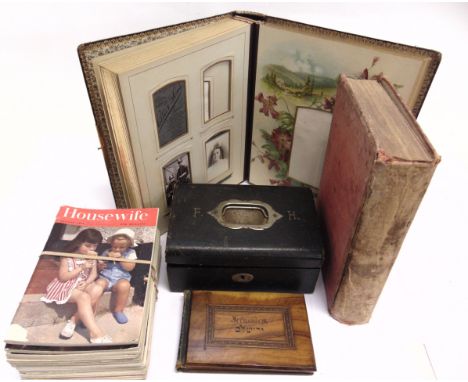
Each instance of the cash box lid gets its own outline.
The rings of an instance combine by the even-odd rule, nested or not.
[[[310,189],[303,187],[195,184],[180,184],[175,191],[172,204],[166,248],[166,262],[173,265],[278,267],[293,268],[319,268],[323,261],[323,247],[313,195]]]

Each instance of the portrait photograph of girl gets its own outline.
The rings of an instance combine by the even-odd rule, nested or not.
[[[230,131],[223,131],[218,133],[209,139],[205,144],[207,171],[207,181],[212,181],[216,178],[220,177],[220,181],[224,179],[228,174],[230,167],[230,163],[229,159],[230,153]]]

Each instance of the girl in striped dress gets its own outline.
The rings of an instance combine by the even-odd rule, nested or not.
[[[68,339],[72,337],[78,320],[81,320],[89,331],[90,335],[90,342],[99,344],[112,342],[111,338],[103,333],[96,323],[94,315],[93,305],[96,301],[92,301],[89,291],[98,274],[97,269],[96,261],[84,259],[61,257],[58,275],[47,287],[45,296],[41,298],[41,301],[48,303],[64,304],[68,302],[77,304],[77,313],[67,322],[60,335],[61,338]],[[94,229],[85,229],[78,234],[67,246],[64,251],[67,252],[85,255],[98,255],[95,251],[98,244],[102,242],[102,236],[100,232]]]

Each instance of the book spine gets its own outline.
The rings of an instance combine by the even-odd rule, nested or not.
[[[374,168],[366,197],[349,250],[339,285],[333,300],[329,306],[330,314],[338,321],[349,324],[362,324],[368,322],[390,272],[411,223],[432,176],[435,166],[423,166],[404,164],[389,165],[377,160]]]
[[[162,251],[161,253],[160,232],[158,228],[156,231],[152,257],[153,263],[151,267],[151,274],[150,272],[151,277],[154,281],[155,293],[155,302],[158,298],[159,292],[158,286],[159,282],[159,277],[161,265],[161,257]]]
[[[329,137],[317,203],[319,215],[325,235],[325,260],[323,270],[323,277],[325,285],[328,306],[332,308],[337,293],[342,281],[342,275],[347,264],[350,245],[364,203],[370,176],[374,164],[375,144],[373,138],[365,129],[361,128],[365,122],[354,98],[350,96],[350,90],[345,81],[341,81],[337,91],[336,104]]]
[[[179,345],[176,367],[177,370],[181,370],[185,369],[186,363],[187,352],[188,340],[189,329],[190,323],[190,316],[192,301],[192,291],[184,291],[184,303],[183,308],[181,329]]]

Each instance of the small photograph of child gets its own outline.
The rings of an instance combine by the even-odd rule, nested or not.
[[[191,183],[191,172],[189,152],[180,155],[176,158],[163,167],[164,185],[165,189],[166,201],[168,207],[170,207],[172,200],[175,187],[178,183]]]
[[[155,232],[155,227],[82,227],[56,223],[44,249],[46,253],[40,257],[23,298],[12,322],[8,339],[12,341],[63,346],[77,346],[125,344],[131,344],[138,341],[144,317],[144,306]],[[147,263],[136,263],[136,259],[149,261]],[[68,258],[67,253],[73,254]]]
[[[230,145],[230,131],[224,131],[217,134],[210,138],[205,144],[206,157],[207,169],[207,180],[211,181],[216,178],[219,177],[229,171],[230,167],[229,161]]]

